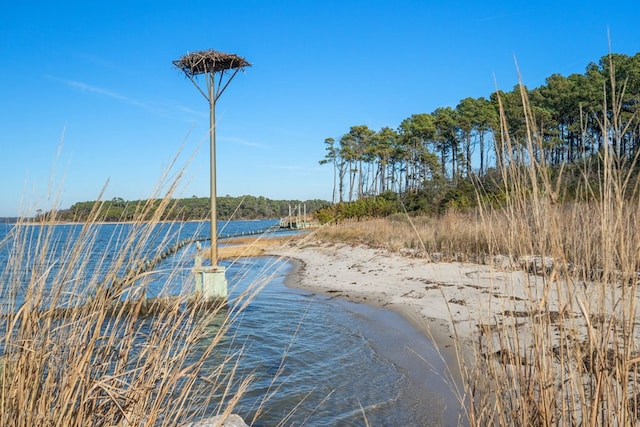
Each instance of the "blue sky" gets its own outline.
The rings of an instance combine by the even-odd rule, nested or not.
[[[508,91],[517,83],[516,58],[524,81],[530,87],[540,86],[548,75],[580,73],[609,51],[609,32],[612,52],[634,55],[639,49],[638,3],[625,0],[606,6],[602,1],[584,1],[321,1],[65,1],[3,1],[0,7],[0,216],[31,215],[38,209],[49,210],[55,202],[63,209],[78,201],[95,200],[108,180],[104,198],[142,199],[151,195],[161,175],[182,146],[178,164],[186,163],[194,152],[178,196],[209,196],[208,104],[171,61],[190,51],[213,49],[243,56],[254,65],[237,76],[217,103],[218,195],[252,194],[277,199],[331,199],[332,168],[317,164],[324,156],[324,138],[338,138],[353,125],[364,124],[377,131],[384,126],[397,127],[402,120],[416,113],[428,113],[439,107],[454,106],[465,97],[489,96],[497,87]]]

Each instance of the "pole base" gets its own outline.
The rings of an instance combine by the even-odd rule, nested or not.
[[[220,301],[226,303],[228,295],[228,288],[225,273],[225,268],[220,266],[197,266],[194,268],[195,278],[195,296],[205,302],[215,302]]]

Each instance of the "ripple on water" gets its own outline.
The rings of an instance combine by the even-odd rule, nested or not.
[[[314,426],[365,425],[365,415],[370,425],[442,425],[443,399],[436,386],[433,371],[440,361],[428,340],[414,331],[395,314],[365,306],[357,305],[284,287],[284,276],[291,266],[280,262],[281,269],[273,276],[275,267],[273,258],[240,259],[226,266],[232,300],[253,283],[268,283],[235,322],[217,349],[209,366],[214,370],[223,356],[242,349],[243,354],[238,376],[254,374],[256,379],[235,411],[250,422],[259,411],[253,425],[310,425]],[[129,225],[99,225],[98,246],[100,251],[86,255],[101,260],[105,251],[117,251],[120,246],[119,236],[126,237]],[[185,247],[179,257],[169,257],[163,265],[165,271],[184,271],[185,280],[192,268],[184,262],[192,260],[194,248]],[[196,235],[202,224],[185,223],[180,230],[181,238]],[[74,238],[77,226],[56,228],[62,238]],[[0,266],[7,260],[6,246],[0,248]],[[157,283],[160,290],[165,281],[160,273]],[[216,333],[217,327],[212,325],[211,336]],[[269,399],[258,412],[266,395]],[[9,231],[0,229],[0,238]],[[420,360],[408,361],[412,354]],[[165,233],[157,232],[159,239]]]
[[[274,425],[286,418],[284,425],[364,425],[365,415],[370,425],[442,425],[443,398],[427,384],[433,381],[433,366],[442,363],[428,340],[415,332],[402,336],[412,328],[392,312],[376,318],[382,310],[317,296],[284,287],[282,275],[272,280],[256,297],[244,312],[233,329],[236,344],[242,343],[246,352],[243,357],[242,370],[256,374],[256,380],[237,411],[250,420],[262,397],[271,391],[278,389],[268,400],[257,419],[257,425]],[[229,277],[246,268],[256,271],[263,269],[268,258],[259,258],[238,263],[229,268]],[[410,372],[401,365],[407,356],[394,357],[403,353],[412,353],[421,362],[411,362]],[[436,360],[424,360],[424,351],[432,353],[425,356]],[[234,292],[240,292],[243,288],[239,284]]]

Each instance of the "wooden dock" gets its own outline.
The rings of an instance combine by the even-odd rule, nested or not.
[[[306,211],[306,205],[303,206],[299,205],[292,209],[289,205],[289,215],[285,217],[280,220],[280,229],[301,230],[313,228],[317,228],[320,226],[319,222],[310,216],[308,218]]]
[[[307,220],[303,220],[296,218],[286,217],[280,220],[280,229],[301,230],[314,228],[318,228],[320,225],[318,221],[312,220],[311,221]]]

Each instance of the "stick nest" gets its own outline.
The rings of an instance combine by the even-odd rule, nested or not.
[[[243,58],[234,54],[229,54],[212,50],[199,51],[186,54],[178,60],[172,62],[174,65],[182,70],[189,75],[194,76],[199,74],[221,72],[231,69],[243,68],[252,65]]]

